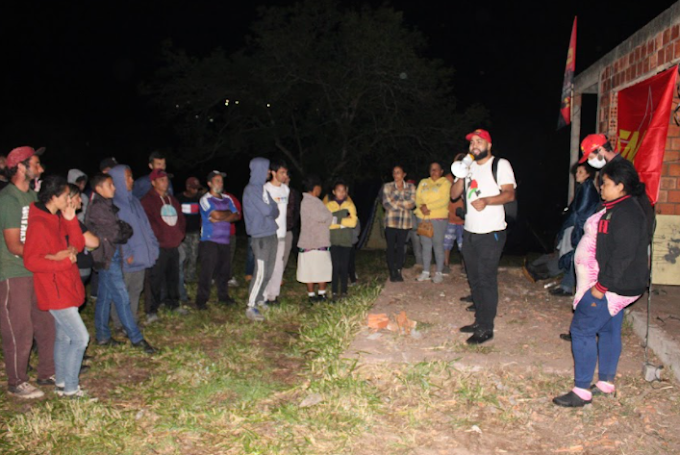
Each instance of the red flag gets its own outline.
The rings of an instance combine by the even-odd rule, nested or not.
[[[573,87],[573,80],[575,69],[576,37],[577,17],[575,16],[572,28],[571,36],[567,55],[567,59],[565,68],[561,102],[560,107],[560,112],[557,129],[559,129],[570,124],[571,122],[571,107]]]
[[[678,65],[667,70],[626,89],[619,91],[618,96],[618,136],[617,149],[621,155],[633,163],[641,179],[646,185],[647,194],[652,204],[656,204],[659,194],[660,180],[674,92],[678,70]]]

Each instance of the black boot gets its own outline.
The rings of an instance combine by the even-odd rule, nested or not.
[[[389,270],[390,276],[390,282],[395,282],[397,281],[396,276],[396,272],[394,269],[390,268]]]
[[[398,282],[403,282],[404,280],[402,276],[402,270],[400,269],[396,269],[395,274],[395,281]]]

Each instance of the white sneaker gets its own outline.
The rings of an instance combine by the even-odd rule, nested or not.
[[[25,382],[15,386],[7,388],[9,393],[19,398],[25,399],[29,399],[40,398],[44,396],[44,392],[27,382]]]
[[[430,280],[430,273],[426,271],[424,271],[415,279],[420,282],[421,282]]]
[[[189,313],[189,311],[187,309],[180,306],[179,306],[173,310],[176,313],[180,315],[188,315]]]
[[[434,277],[432,278],[432,282],[436,284],[442,283],[443,281],[443,274],[440,272],[436,272]]]
[[[246,314],[247,318],[253,321],[263,321],[265,320],[264,316],[260,313],[258,309],[254,307],[250,307],[246,310]]]
[[[73,392],[66,392],[62,389],[63,390],[57,390],[56,392],[57,396],[65,398],[77,399],[78,398],[87,398],[87,395],[85,391],[80,388],[80,386],[78,386],[77,390]]]
[[[231,287],[238,287],[239,285],[239,283],[237,279],[233,277],[233,278],[228,281],[228,286]]]
[[[149,324],[150,324],[159,320],[159,318],[157,314],[155,313],[151,313],[146,316],[146,323]]]

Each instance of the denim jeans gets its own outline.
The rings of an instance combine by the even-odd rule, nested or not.
[[[577,306],[571,324],[570,331],[572,338],[572,351],[574,359],[575,386],[581,388],[588,389],[591,385],[595,370],[597,364],[598,365],[599,380],[611,382],[615,379],[618,363],[622,348],[621,333],[624,311],[619,311],[613,318],[609,312],[606,296],[601,299],[594,298],[590,289],[582,297]]]
[[[95,307],[95,334],[98,342],[106,342],[111,338],[111,334],[109,326],[109,319],[112,300],[116,308],[116,311],[123,327],[128,337],[132,343],[137,343],[143,339],[143,337],[136,323],[132,314],[129,295],[124,281],[119,250],[117,248],[109,267],[109,269],[99,269],[99,286],[96,306]]]
[[[64,391],[68,393],[77,391],[79,382],[79,375],[83,357],[89,341],[89,334],[78,312],[78,307],[71,307],[60,310],[49,310],[55,320],[56,334],[54,348],[55,374],[55,382],[60,385],[64,383]]]
[[[252,237],[248,236],[247,249],[246,263],[245,270],[245,275],[250,275],[251,277],[254,273],[255,263],[255,258],[252,247]]]

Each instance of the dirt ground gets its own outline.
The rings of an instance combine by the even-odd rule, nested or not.
[[[384,313],[392,318],[402,311],[417,324],[415,337],[384,329],[377,331],[364,327],[346,352],[346,357],[359,359],[360,368],[368,377],[379,367],[438,361],[452,362],[457,371],[471,376],[499,395],[498,402],[517,409],[529,418],[504,421],[490,414],[473,414],[475,425],[465,428],[453,425],[446,425],[412,436],[419,441],[414,452],[426,454],[547,453],[670,453],[680,453],[680,437],[674,429],[680,428],[678,383],[668,368],[662,373],[662,381],[646,382],[641,375],[645,355],[642,339],[633,332],[631,324],[624,322],[623,349],[618,371],[616,398],[607,402],[595,399],[593,404],[580,409],[559,408],[551,403],[552,396],[569,391],[573,375],[573,363],[570,344],[560,339],[559,334],[567,331],[572,315],[571,298],[551,296],[543,286],[549,282],[530,283],[518,267],[501,267],[499,274],[499,306],[494,339],[477,348],[466,347],[464,341],[468,335],[458,332],[459,327],[472,323],[474,318],[460,298],[469,294],[469,286],[457,264],[441,285],[416,282],[417,269],[405,270],[403,283],[388,282],[369,313]],[[680,337],[680,288],[668,286],[654,287],[652,303],[652,323],[676,338]],[[501,391],[526,389],[529,396],[520,403],[508,393]],[[646,312],[647,299],[646,295],[628,309]],[[648,360],[655,365],[662,364],[649,349]]]

